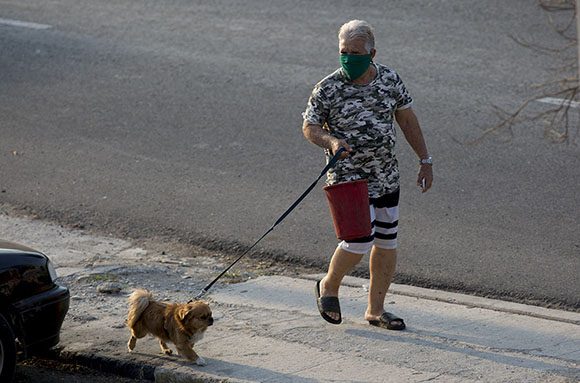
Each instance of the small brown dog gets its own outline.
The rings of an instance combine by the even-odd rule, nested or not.
[[[130,353],[135,347],[137,339],[142,338],[148,334],[152,335],[158,338],[161,349],[164,354],[171,355],[173,351],[166,345],[167,340],[174,343],[179,354],[201,366],[206,364],[204,359],[196,354],[193,348],[195,343],[201,340],[207,328],[213,324],[212,312],[207,304],[200,301],[196,301],[185,304],[180,304],[161,302],[154,300],[151,293],[145,290],[137,289],[129,296],[129,308],[127,324],[131,332],[131,336],[128,342],[128,349]]]

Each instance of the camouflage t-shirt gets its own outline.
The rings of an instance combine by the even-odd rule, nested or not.
[[[399,188],[399,173],[394,150],[396,138],[394,123],[394,111],[409,108],[413,101],[398,74],[384,65],[374,63],[377,73],[374,80],[366,85],[354,84],[346,79],[341,68],[319,82],[314,88],[302,117],[309,123],[320,125],[334,136],[347,142],[353,150],[350,156],[338,162],[334,169],[330,170],[327,175],[327,185],[360,179],[369,179],[369,197],[376,198],[395,191]],[[332,157],[330,151],[325,150],[327,161]]]

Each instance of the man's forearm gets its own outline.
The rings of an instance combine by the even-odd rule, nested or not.
[[[317,124],[312,124],[304,121],[303,128],[303,134],[309,141],[325,149],[327,149],[333,154],[337,153],[341,147],[345,150],[340,157],[342,159],[348,157],[353,150],[344,139],[340,139],[333,136],[321,126]]]
[[[429,155],[421,129],[418,120],[412,110],[405,110],[398,113],[397,117],[397,121],[408,143],[418,156],[421,159],[425,158]]]
[[[407,127],[407,129],[402,129],[406,139],[411,147],[415,152],[420,159],[428,158],[428,152],[421,129],[420,129],[418,124],[412,127]]]
[[[311,142],[316,145],[326,149],[332,150],[333,146],[333,141],[336,140],[330,133],[322,128],[322,126],[316,124],[312,124],[305,121],[303,125],[303,133],[306,138]]]
[[[422,132],[417,119],[411,108],[395,112],[395,117],[409,144],[420,159],[425,159],[429,156]],[[417,185],[420,186],[423,193],[430,189],[432,185],[433,179],[432,165],[429,163],[425,163],[421,162],[417,179]]]

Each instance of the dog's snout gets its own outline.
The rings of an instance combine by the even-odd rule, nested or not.
[[[208,326],[209,326],[213,325],[214,321],[213,317],[209,317],[208,320]]]

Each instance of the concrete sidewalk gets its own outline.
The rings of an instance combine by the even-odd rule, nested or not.
[[[349,278],[341,291],[344,323],[336,326],[325,323],[317,312],[313,290],[315,275],[304,278],[266,277],[217,289],[209,295],[217,322],[195,348],[209,363],[204,367],[194,366],[179,358],[160,355],[157,341],[146,337],[137,344],[136,353],[129,354],[123,348],[127,332],[120,321],[113,326],[105,321],[93,321],[81,328],[63,328],[63,356],[120,369],[128,369],[144,378],[162,382],[228,381],[233,382],[557,382],[577,382],[580,378],[580,314],[527,306],[403,286],[394,286],[395,295],[388,295],[388,309],[405,318],[408,326],[407,331],[397,332],[374,328],[362,320],[366,302],[365,279]],[[105,344],[118,343],[121,338],[121,349],[111,352]],[[108,334],[95,342],[92,334]],[[499,311],[478,307],[499,305]],[[528,309],[529,315],[515,314]],[[72,339],[92,340],[82,343]],[[462,302],[448,304],[445,300]]]

